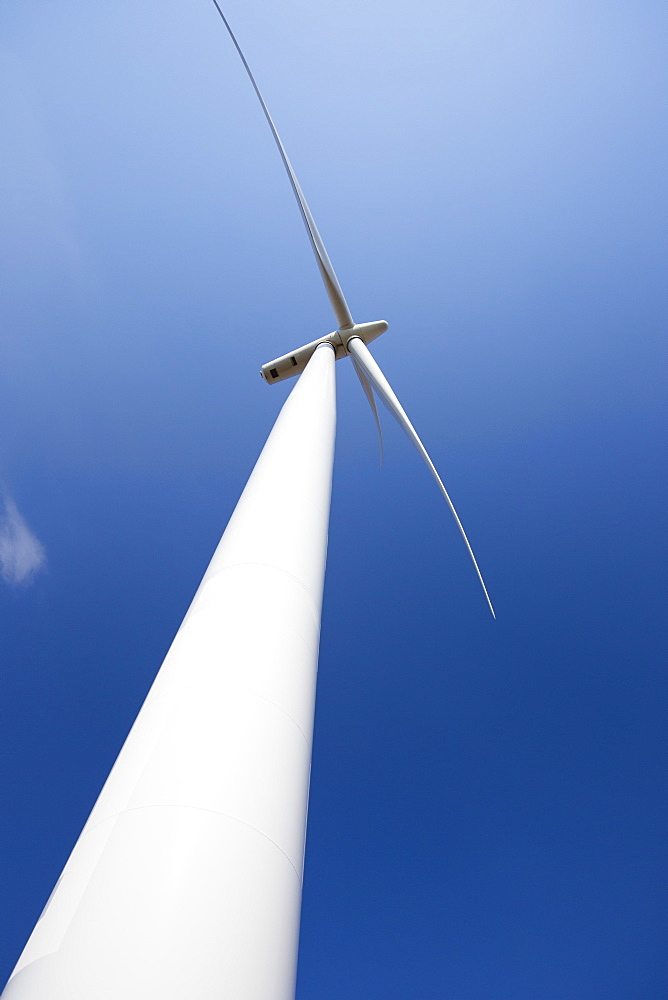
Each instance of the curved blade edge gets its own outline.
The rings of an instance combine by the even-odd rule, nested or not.
[[[383,441],[382,430],[378,412],[372,386],[367,377],[354,356],[350,355],[356,373],[359,379],[374,416],[379,437],[380,457],[380,465],[382,468],[383,458]]]
[[[436,482],[448,505],[463,539],[479,580],[492,615],[496,620],[496,615],[483,578],[468,538],[453,503],[430,457],[388,382],[369,350],[360,338],[354,337],[348,341],[347,346],[350,355],[359,366],[387,408],[397,421],[420,454]]]
[[[228,32],[254,89],[272,133],[283,162],[302,215],[312,245],[325,287],[340,328],[350,327],[354,325],[353,319],[321,237],[270,113],[248,63],[232,30],[217,0],[212,1]]]

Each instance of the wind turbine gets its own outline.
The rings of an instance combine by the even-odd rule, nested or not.
[[[218,1],[213,0],[247,71],[275,139],[300,208],[337,323],[336,330],[262,366],[261,375],[269,383],[300,375],[276,422],[164,662],[86,824],[3,993],[4,1000],[119,1000],[292,1000],[294,994],[321,606],[326,554],[335,427],[335,360],[350,356],[380,429],[374,391],[393,415],[427,464],[455,519],[493,615],[491,602],[464,529],[433,463],[367,345],[387,329],[386,321],[355,323],[311,213],[261,93]]]

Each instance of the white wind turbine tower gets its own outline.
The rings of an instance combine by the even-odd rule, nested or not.
[[[262,96],[217,1],[213,0],[250,77],[288,172],[338,324],[337,330],[263,366],[262,375],[269,383],[301,374],[278,418],[166,658],[86,824],[3,993],[6,1000],[291,1000],[294,994],[316,674],[335,429],[335,359],[350,356],[377,419],[374,390],[417,448],[449,505],[493,613],[491,602],[463,527],[430,458],[366,344],[388,329],[384,321],[355,324],[313,219]]]

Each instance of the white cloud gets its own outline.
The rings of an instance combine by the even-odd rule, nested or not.
[[[46,561],[45,551],[42,545],[29,528],[12,499],[6,495],[0,495],[0,573],[6,582],[12,584],[29,584],[35,574],[41,570]]]

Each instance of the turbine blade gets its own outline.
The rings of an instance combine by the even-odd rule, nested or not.
[[[212,0],[230,36],[254,89],[272,133],[286,170],[313,248],[321,275],[338,323],[340,328],[352,327],[354,322],[323,242],[289,159],[269,111],[245,57],[233,32],[217,0]]]
[[[492,603],[471,546],[455,508],[435,467],[421,441],[391,387],[364,342],[359,337],[352,337],[347,344],[347,348],[352,358],[359,366],[385,405],[405,432],[420,454],[439,487],[448,505],[467,548],[493,617],[496,618]]]
[[[375,399],[372,386],[367,377],[354,356],[350,355],[353,365],[374,415],[379,437],[380,457],[380,465],[382,468],[383,456],[383,443],[382,430]]]

